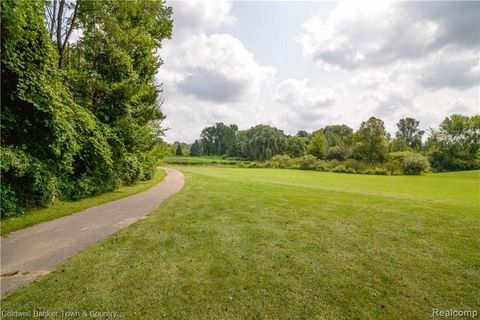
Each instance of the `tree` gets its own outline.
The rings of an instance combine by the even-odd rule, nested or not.
[[[164,39],[170,37],[172,24],[170,17],[171,9],[165,6],[161,0],[149,1],[131,0],[133,1],[81,1],[78,10],[78,24],[83,32],[82,37],[70,50],[71,59],[65,60],[67,81],[75,100],[85,108],[93,113],[109,130],[112,136],[109,140],[115,160],[115,170],[120,173],[120,179],[125,183],[132,183],[128,177],[135,176],[126,172],[138,164],[141,170],[134,171],[140,174],[134,179],[144,179],[151,175],[155,167],[154,153],[152,151],[161,141],[162,134],[161,123],[164,118],[161,109],[160,88],[155,81],[155,75],[163,62],[156,52]]]
[[[333,146],[329,148],[328,147],[327,155],[327,159],[333,160],[332,159],[340,160],[344,160],[348,157],[347,156],[344,150],[344,149],[339,146]]]
[[[238,128],[237,126],[232,124],[228,126],[222,122],[214,124],[216,126],[207,127],[202,130],[201,135],[201,141],[204,148],[205,154],[212,155],[225,155],[227,154],[233,156],[234,154],[236,135]]]
[[[2,73],[1,151],[2,159],[1,173],[2,177],[1,190],[2,200],[7,199],[8,205],[2,205],[1,213],[2,217],[21,212],[23,208],[30,206],[45,206],[58,197],[73,199],[112,189],[115,185],[112,154],[108,144],[109,132],[93,115],[75,102],[64,84],[60,73],[57,68],[57,55],[48,35],[43,16],[44,12],[43,3],[39,1],[1,1]]]
[[[427,142],[427,146],[432,166],[438,170],[462,170],[479,168],[479,164],[476,160],[480,147],[480,115],[475,115],[470,117],[456,114],[445,118],[441,124],[439,130],[432,130],[431,136]]]
[[[322,129],[322,131],[325,135],[329,147],[338,146],[344,148],[351,145],[353,133],[353,129],[346,125],[330,125]]]
[[[193,156],[199,156],[203,155],[203,148],[201,143],[199,140],[195,140],[195,141],[190,148],[190,155]]]
[[[354,155],[356,158],[370,162],[384,161],[386,159],[387,149],[387,134],[385,130],[384,122],[380,119],[372,117],[367,121],[362,123],[359,129],[355,134],[354,139],[355,143],[354,148]]]
[[[182,149],[181,145],[179,144],[178,143],[176,148],[175,155],[178,156],[182,156],[184,155]]]
[[[266,125],[258,125],[245,131],[245,150],[244,150],[246,157],[251,160],[269,160],[273,155],[284,153],[286,138],[282,130]]]
[[[306,149],[305,138],[303,138],[296,136],[292,136],[294,137],[288,137],[286,141],[286,151],[289,156],[294,157],[299,157],[305,154]]]
[[[299,130],[296,135],[297,137],[308,138],[310,137],[310,135],[307,131],[303,130]]]
[[[389,142],[389,152],[407,151],[410,149],[406,142],[404,138],[402,137],[397,136],[396,138]]]
[[[77,199],[113,189],[120,185],[151,177],[155,166],[155,157],[160,152],[163,116],[159,99],[160,88],[155,84],[155,75],[162,61],[156,52],[163,39],[170,36],[172,23],[170,19],[171,11],[162,1],[86,1],[54,0],[48,1],[1,1],[2,73],[1,151],[2,155],[2,174],[1,195],[9,199],[9,205],[2,207],[2,217],[30,206],[46,205],[56,198]],[[83,36],[75,45],[69,46],[69,38],[77,26],[83,30]]]
[[[327,157],[330,159],[334,159],[343,160],[347,158],[351,155],[352,151],[353,137],[353,129],[346,125],[331,125],[327,126],[321,130],[325,135],[327,143],[328,148]]]
[[[401,119],[397,124],[398,130],[396,133],[396,139],[403,139],[407,145],[409,147],[413,149],[420,149],[422,142],[422,138],[425,132],[423,130],[419,130],[419,122],[415,118],[408,118]]]
[[[78,20],[80,4],[81,0],[47,0],[45,3],[45,11],[47,12],[46,19],[46,23],[49,30],[49,36],[52,41],[55,42],[58,54],[58,67],[63,69],[65,60],[65,54],[67,53],[69,41],[73,31],[78,27]]]
[[[323,159],[326,157],[327,145],[327,141],[324,133],[320,131],[318,131],[313,133],[312,137],[308,146],[307,149],[308,154],[312,155],[319,159]]]

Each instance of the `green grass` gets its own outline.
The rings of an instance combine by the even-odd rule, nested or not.
[[[2,310],[93,310],[116,311],[124,319],[430,319],[433,308],[466,310],[479,309],[480,275],[480,171],[409,176],[375,176],[267,169],[250,169],[185,166],[180,168],[186,174],[186,185],[182,191],[168,200],[147,218],[85,250],[42,279],[12,294],[2,301]]]
[[[169,164],[236,164],[242,161],[228,159],[224,159],[220,156],[204,156],[200,157],[186,156],[170,156],[162,159],[162,162]]]
[[[76,201],[59,201],[46,208],[40,208],[28,210],[24,215],[16,216],[0,221],[0,234],[3,236],[11,232],[18,230],[43,222],[48,221],[84,210],[91,207],[138,193],[146,190],[162,181],[166,174],[164,170],[158,169],[152,179],[147,181],[142,181],[132,186],[124,186],[114,191],[101,194],[97,196],[87,198]]]

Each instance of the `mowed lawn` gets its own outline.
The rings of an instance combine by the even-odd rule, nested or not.
[[[431,317],[432,309],[480,310],[480,171],[434,174],[419,176],[374,176],[273,169],[194,167],[178,167],[186,175],[186,185],[182,191],[168,200],[147,218],[95,245],[73,258],[49,275],[9,296],[2,301],[2,310],[24,310],[75,311],[90,310],[119,312],[119,318],[140,319],[423,319]]]

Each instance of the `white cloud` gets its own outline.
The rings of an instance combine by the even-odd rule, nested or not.
[[[180,44],[176,46],[174,55],[168,56],[167,72],[176,74],[173,78],[180,89],[186,94],[195,96],[199,98],[215,102],[224,102],[241,101],[247,97],[257,96],[260,92],[261,82],[265,79],[271,77],[274,72],[272,68],[262,66],[257,64],[252,53],[248,51],[238,39],[228,34],[219,34],[207,35],[203,33],[198,35],[193,35]]]
[[[304,23],[302,32],[297,36],[297,41],[301,44],[304,54],[314,60],[328,65],[350,70],[367,67],[376,67],[386,65],[403,60],[420,59],[445,47],[456,49],[468,48],[476,51],[478,57],[478,49],[480,11],[477,3],[462,3],[454,5],[446,2],[438,3],[419,4],[404,2],[378,2],[374,3],[356,2],[345,2],[339,4],[330,14],[326,20],[315,15]]]
[[[452,103],[451,106],[448,111],[453,114],[458,114],[471,115],[480,113],[480,107],[478,98],[476,102],[474,99],[456,98]]]
[[[187,1],[168,1],[167,4],[172,7],[173,11],[174,28],[173,31],[176,39],[187,37],[189,35],[204,31],[210,28],[233,24],[236,19],[231,14],[232,1],[223,0],[189,0]]]
[[[313,112],[320,109],[334,104],[336,99],[335,94],[330,90],[318,90],[308,87],[308,79],[301,80],[293,79],[288,79],[279,83],[277,87],[276,100],[285,105],[290,106],[298,110]]]

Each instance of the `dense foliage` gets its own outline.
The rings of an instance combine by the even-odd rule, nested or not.
[[[433,169],[438,171],[447,170],[459,170],[480,168],[480,116],[470,116],[453,115],[444,120],[438,130],[431,130],[431,134],[424,144],[423,139],[424,131],[419,129],[420,122],[412,118],[401,119],[397,124],[398,130],[392,140],[386,131],[383,120],[373,117],[361,124],[360,128],[356,131],[346,125],[330,125],[310,133],[302,129],[294,136],[285,135],[283,131],[270,126],[259,125],[246,130],[238,130],[237,126],[218,123],[214,126],[205,128],[202,132],[201,139],[194,142],[190,149],[190,155],[195,156],[210,155],[221,156],[237,159],[268,161],[264,163],[240,163],[241,166],[261,167],[296,168],[350,173],[385,174],[418,174]]]
[[[1,1],[2,73],[1,152],[1,175],[2,218],[20,212],[26,207],[46,205],[58,198],[76,199],[114,189],[123,184],[131,184],[142,179],[150,179],[154,171],[154,165],[161,148],[161,133],[160,123],[163,118],[158,100],[159,90],[153,80],[161,61],[156,52],[163,39],[169,37],[171,32],[170,10],[160,1],[76,1],[76,27],[81,28],[83,35],[76,44],[61,52],[59,47],[54,45],[55,33],[47,31],[46,4],[41,1]],[[59,5],[66,5],[66,1],[58,0]],[[60,60],[59,55],[69,53]]]
[[[433,130],[431,135],[427,141],[427,147],[429,151],[431,164],[440,170],[462,170],[480,168],[480,115],[471,116],[453,115],[443,120],[439,129]]]

